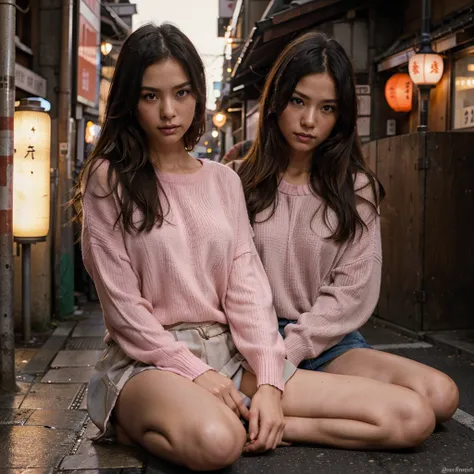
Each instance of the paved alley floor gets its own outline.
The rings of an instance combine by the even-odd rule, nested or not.
[[[88,306],[72,320],[61,323],[41,349],[19,348],[16,353],[17,376],[19,391],[14,394],[0,394],[0,474],[38,474],[58,472],[74,474],[139,474],[170,474],[188,472],[152,458],[142,452],[111,445],[95,445],[89,440],[96,430],[88,417],[85,405],[87,386],[94,365],[102,351],[104,330],[101,313],[97,306]],[[370,322],[362,330],[369,343],[380,349],[410,358],[440,369],[452,377],[460,388],[460,406],[453,419],[436,429],[435,433],[418,449],[395,452],[357,452],[316,447],[296,446],[281,448],[270,454],[256,457],[244,457],[224,472],[239,474],[275,473],[281,474],[344,473],[348,471],[366,473],[425,473],[474,472],[474,357],[464,353],[458,353],[450,347],[412,339]]]

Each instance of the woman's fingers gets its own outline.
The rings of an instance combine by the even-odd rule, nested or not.
[[[251,408],[249,412],[249,433],[250,441],[253,442],[257,437],[259,433],[259,411]]]
[[[222,400],[236,415],[236,416],[240,417],[240,413],[238,408],[234,401],[230,395],[231,394],[225,394],[222,396]]]
[[[249,420],[249,411],[247,407],[244,402],[243,396],[240,393],[235,387],[233,384],[232,387],[230,391],[230,395],[232,398],[238,410],[237,416],[244,418],[245,420]]]

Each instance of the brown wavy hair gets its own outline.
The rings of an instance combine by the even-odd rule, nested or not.
[[[289,164],[289,147],[278,126],[278,117],[284,111],[300,79],[309,74],[328,73],[335,82],[338,98],[338,119],[330,135],[314,152],[310,168],[310,186],[313,193],[321,197],[324,203],[324,214],[326,222],[328,209],[332,209],[337,216],[338,224],[330,238],[338,242],[342,242],[353,239],[358,227],[364,228],[365,224],[356,209],[356,191],[354,187],[354,181],[357,174],[362,173],[367,176],[374,195],[374,202],[377,207],[385,194],[384,189],[365,162],[356,129],[357,113],[357,101],[354,76],[351,63],[344,50],[338,42],[321,33],[311,32],[299,37],[287,46],[277,59],[268,75],[260,103],[258,133],[253,145],[238,171],[242,181],[249,215],[252,224],[256,223],[256,215],[265,209],[272,208],[269,218],[274,214],[277,204],[279,183]]]
[[[164,199],[169,210],[169,203],[152,165],[145,135],[136,118],[136,110],[139,102],[143,75],[148,67],[160,61],[172,58],[179,62],[191,81],[192,94],[197,98],[193,122],[183,137],[186,150],[192,150],[205,130],[206,90],[204,66],[198,53],[188,37],[173,25],[165,23],[159,26],[148,24],[141,27],[131,34],[124,43],[119,55],[108,98],[103,126],[97,143],[94,150],[81,171],[73,203],[76,210],[75,220],[81,222],[82,218],[82,209],[83,185],[87,186],[87,178],[96,170],[102,159],[109,161],[108,182],[112,193],[119,203],[120,211],[116,224],[120,221],[125,231],[149,232],[155,225],[162,226],[166,213],[162,201]],[[141,211],[143,218],[138,224],[132,220],[135,209]],[[100,198],[104,198],[108,196],[94,196]]]

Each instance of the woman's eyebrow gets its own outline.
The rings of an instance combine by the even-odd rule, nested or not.
[[[142,85],[141,90],[148,90],[154,92],[158,92],[162,91],[158,88],[149,86],[143,86]],[[191,83],[192,82],[188,81],[177,85],[172,88],[174,89],[180,89],[187,86],[191,85]]]

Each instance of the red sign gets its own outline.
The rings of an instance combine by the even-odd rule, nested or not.
[[[79,21],[78,40],[78,67],[77,88],[78,100],[92,107],[97,107],[98,101],[98,80],[100,64],[100,5],[99,0],[81,0]]]
[[[83,0],[83,1],[95,15],[98,18],[100,18],[100,1],[98,0]]]

